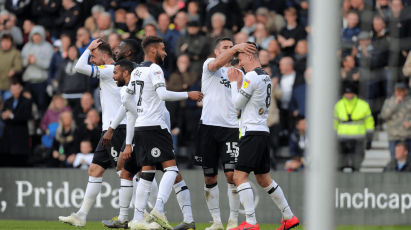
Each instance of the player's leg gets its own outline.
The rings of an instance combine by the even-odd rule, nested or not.
[[[189,230],[187,229],[195,230],[195,223],[193,219],[192,209],[191,206],[190,193],[188,188],[180,173],[180,171],[177,176],[174,184],[173,187],[177,197],[177,200],[182,211],[184,218],[183,222],[177,226],[172,229],[176,230]]]
[[[234,180],[236,185],[238,185],[237,190],[238,188],[238,194],[243,205],[245,210],[246,218],[246,222],[244,222],[237,228],[242,229],[246,228],[249,229],[258,229],[257,220],[256,222],[254,203],[254,198],[251,186],[248,180],[249,173],[252,171],[252,168],[235,166],[237,167],[234,173]]]

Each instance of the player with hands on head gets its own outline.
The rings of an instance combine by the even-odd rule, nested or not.
[[[217,58],[210,58],[206,60],[203,66],[202,83],[202,92],[204,93],[203,108],[198,133],[196,151],[194,158],[195,165],[202,166],[205,180],[204,191],[208,208],[213,219],[213,224],[205,230],[223,230],[219,205],[219,189],[217,184],[218,170],[218,163],[221,158],[222,165],[227,182],[227,194],[229,198],[230,212],[227,229],[233,228],[238,225],[238,214],[240,205],[240,201],[237,192],[237,188],[234,182],[233,177],[239,134],[237,112],[232,101],[230,88],[231,88],[230,82],[227,76],[227,72],[231,66],[231,61],[237,52],[245,52],[251,54],[257,52],[256,46],[244,43],[233,45],[232,38],[223,37],[215,40],[215,47],[214,52]]]
[[[238,193],[245,210],[246,216],[246,221],[233,230],[259,230],[255,215],[253,192],[248,181],[248,177],[251,172],[254,172],[258,184],[266,190],[280,210],[283,216],[279,230],[286,230],[291,229],[299,225],[299,221],[292,212],[285,198],[282,190],[276,182],[272,180],[269,174],[270,168],[270,135],[267,120],[269,112],[272,86],[270,77],[267,72],[262,69],[258,57],[258,53],[250,54],[243,52],[238,53],[239,64],[244,68],[247,73],[244,78],[242,87],[238,90],[236,81],[240,80],[239,74],[235,69],[231,69],[228,74],[231,84],[231,91],[234,104],[236,109],[241,110],[241,136],[237,161],[235,165],[234,178],[235,183],[238,187]],[[255,43],[248,43],[255,46]]]

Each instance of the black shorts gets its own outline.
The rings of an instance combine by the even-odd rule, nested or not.
[[[230,168],[234,165],[238,149],[237,145],[239,141],[239,128],[229,128],[214,126],[200,124],[198,129],[196,151],[194,159],[195,159],[195,165],[206,167],[218,167],[218,162],[221,157],[224,169]]]
[[[161,163],[171,160],[175,160],[175,156],[173,144],[171,135],[167,129],[163,129],[159,126],[151,126],[149,127],[136,127],[134,136],[135,140],[135,145],[134,150],[136,157],[136,161],[138,166],[156,166],[156,170],[162,170]]]
[[[270,169],[270,135],[268,132],[258,131],[247,131],[245,135],[240,139],[239,148],[239,153],[235,167],[236,170],[245,172],[249,173],[254,170],[254,174],[264,174],[269,173]]]
[[[118,127],[114,132],[111,142],[112,146],[109,148],[103,148],[101,144],[101,138],[100,141],[97,147],[93,158],[92,163],[99,165],[105,169],[106,169],[111,165],[112,165],[116,168],[118,159],[121,149],[122,145],[126,137],[126,129],[125,125],[119,125]],[[107,131],[103,131],[101,137],[102,138]]]
[[[128,163],[127,160],[124,164],[123,169],[133,174],[137,174],[142,168],[142,167],[137,165],[136,158],[134,151],[135,147],[134,149],[135,144],[132,144],[132,150],[131,159]],[[124,152],[126,144],[126,141],[124,140],[121,150],[121,152]],[[134,140],[133,141],[134,143]]]

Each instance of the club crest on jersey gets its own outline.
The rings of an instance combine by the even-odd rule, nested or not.
[[[222,84],[226,87],[230,89],[231,89],[230,81],[226,79],[225,80],[222,76],[221,79],[220,84]]]
[[[243,85],[244,88],[247,88],[249,86],[250,82],[248,79],[245,79]]]
[[[151,151],[151,155],[156,158],[160,156],[161,154],[161,153],[160,149],[155,147],[155,149],[154,147]]]
[[[260,108],[258,112],[259,115],[268,114],[269,112],[269,110],[267,110],[269,109],[265,110],[262,108]]]
[[[266,76],[267,77],[262,80],[266,85],[268,81],[269,83],[271,81],[270,77]]]

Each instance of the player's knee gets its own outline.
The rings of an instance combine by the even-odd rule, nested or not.
[[[121,179],[132,180],[135,174],[129,172],[125,170],[122,170],[120,177],[121,175]]]
[[[217,183],[217,175],[213,176],[212,177],[208,176],[205,175],[205,181],[206,185],[212,185]]]
[[[216,167],[211,167],[203,166],[203,171],[206,183],[207,184],[212,184],[216,183],[217,179],[218,172],[218,168]]]
[[[256,177],[257,182],[260,186],[264,188],[269,186],[272,182],[273,181],[270,177],[269,174],[257,174]]]
[[[146,180],[147,181],[151,181],[151,183],[154,179],[155,175],[155,170],[151,170],[149,171],[142,171],[141,174],[140,179]]]
[[[178,174],[175,180],[175,183],[174,184],[180,183],[183,179],[182,176],[180,172],[178,172]]]
[[[96,177],[102,177],[105,170],[104,168],[99,165],[92,163],[89,168],[89,176]]]

